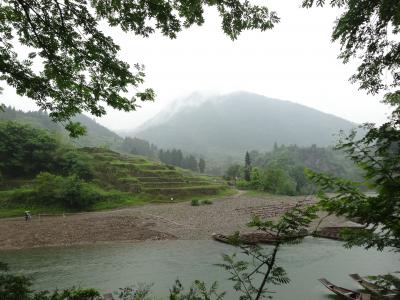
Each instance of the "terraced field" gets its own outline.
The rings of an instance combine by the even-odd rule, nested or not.
[[[80,150],[90,155],[93,159],[92,163],[95,174],[95,181],[101,186],[107,188],[114,188],[124,192],[128,192],[132,194],[141,194],[158,196],[158,200],[165,200],[185,198],[193,196],[214,195],[228,188],[226,184],[221,178],[204,175],[199,175],[187,170],[153,161],[141,156],[125,155],[108,150],[97,148],[83,148]]]

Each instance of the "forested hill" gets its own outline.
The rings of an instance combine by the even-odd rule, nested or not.
[[[72,144],[78,147],[99,147],[113,150],[122,153],[146,156],[152,159],[159,160],[164,163],[196,171],[204,172],[204,168],[200,168],[200,158],[196,157],[189,153],[184,153],[180,150],[173,147],[172,149],[160,149],[155,145],[141,139],[128,137],[123,138],[88,117],[84,115],[79,115],[72,120],[81,123],[87,128],[87,134],[77,139],[73,139],[69,138],[68,134],[61,124],[53,122],[45,112],[39,111],[24,112],[8,107],[4,112],[0,112],[0,121],[5,120],[17,121],[18,123],[30,125],[37,128],[44,129],[54,132],[60,135],[67,144]]]
[[[73,121],[82,123],[87,128],[87,134],[77,139],[70,139],[66,131],[61,124],[52,122],[47,113],[40,111],[25,112],[8,107],[7,106],[5,112],[0,113],[0,120],[12,120],[20,122],[18,123],[28,124],[38,128],[45,129],[58,133],[65,138],[65,140],[77,146],[100,147],[105,147],[113,149],[118,149],[122,142],[122,138],[115,133],[88,117],[82,114],[75,117]]]
[[[310,146],[315,143],[318,147],[331,145],[336,141],[333,135],[342,130],[348,130],[356,125],[341,118],[301,105],[286,101],[278,100],[246,92],[237,92],[221,96],[210,97],[196,105],[185,105],[185,102],[193,104],[191,97],[182,100],[180,109],[173,106],[174,112],[164,111],[134,132],[135,136],[143,138],[164,148],[175,147],[191,152],[207,154],[227,154],[235,156],[242,155],[248,149],[263,151],[271,150],[275,142],[279,144],[305,146]]]

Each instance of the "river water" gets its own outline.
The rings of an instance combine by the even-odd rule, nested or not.
[[[135,283],[154,283],[152,290],[155,297],[167,296],[169,289],[178,277],[186,286],[196,279],[201,279],[207,282],[219,281],[221,290],[228,291],[226,299],[237,299],[231,283],[226,280],[229,274],[213,264],[222,262],[221,253],[235,253],[236,248],[210,240],[188,241],[154,241],[135,243],[119,243],[58,248],[48,248],[8,251],[0,251],[0,260],[8,263],[13,271],[32,276],[35,289],[46,289],[63,288],[73,286],[94,287],[103,292],[110,292]],[[278,254],[279,262],[287,271],[292,283],[283,287],[274,287],[274,299],[286,300],[293,299],[305,300],[324,299],[338,299],[319,283],[317,279],[323,277],[339,285],[356,290],[358,285],[347,276],[351,273],[357,273],[364,275],[400,271],[400,255],[390,252],[381,252],[356,248],[350,250],[343,248],[341,242],[308,237],[299,245],[284,246]]]

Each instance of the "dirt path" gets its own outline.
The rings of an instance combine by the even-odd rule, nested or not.
[[[154,204],[101,212],[74,214],[65,216],[35,217],[28,223],[21,218],[0,219],[0,249],[11,249],[53,246],[64,246],[78,244],[89,244],[101,242],[120,241],[135,241],[166,239],[208,239],[213,232],[226,233],[228,234],[238,230],[244,232],[251,231],[245,224],[250,220],[252,215],[258,215],[262,217],[273,217],[281,214],[299,201],[313,202],[313,199],[302,197],[268,196],[260,196],[252,197],[241,192],[236,195],[218,199],[211,205],[192,206],[188,203]],[[332,222],[331,219],[324,222]]]

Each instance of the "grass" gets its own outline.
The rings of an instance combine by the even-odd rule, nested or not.
[[[125,195],[118,199],[112,201],[108,200],[105,200],[98,202],[91,207],[91,211],[98,211],[107,210],[125,207],[140,205],[142,205],[149,202],[149,199],[147,199],[142,194],[141,197],[137,197],[129,195]]]
[[[200,204],[211,204],[218,199],[236,194],[238,190],[230,189],[220,191],[214,195],[203,195],[180,197],[174,197],[172,202],[170,196],[162,195],[151,195],[143,193],[136,195],[134,195],[117,191],[101,191],[108,194],[108,199],[97,202],[85,211],[100,211],[143,205],[149,203],[160,203],[158,204],[174,203],[190,201],[194,201]],[[71,213],[76,211],[67,210],[61,207],[53,207],[36,205],[18,204],[11,206],[3,207],[0,200],[0,218],[15,217],[23,217],[24,211],[29,210],[34,216],[40,214],[58,215],[64,213]],[[4,193],[4,191],[0,192],[0,193]]]

